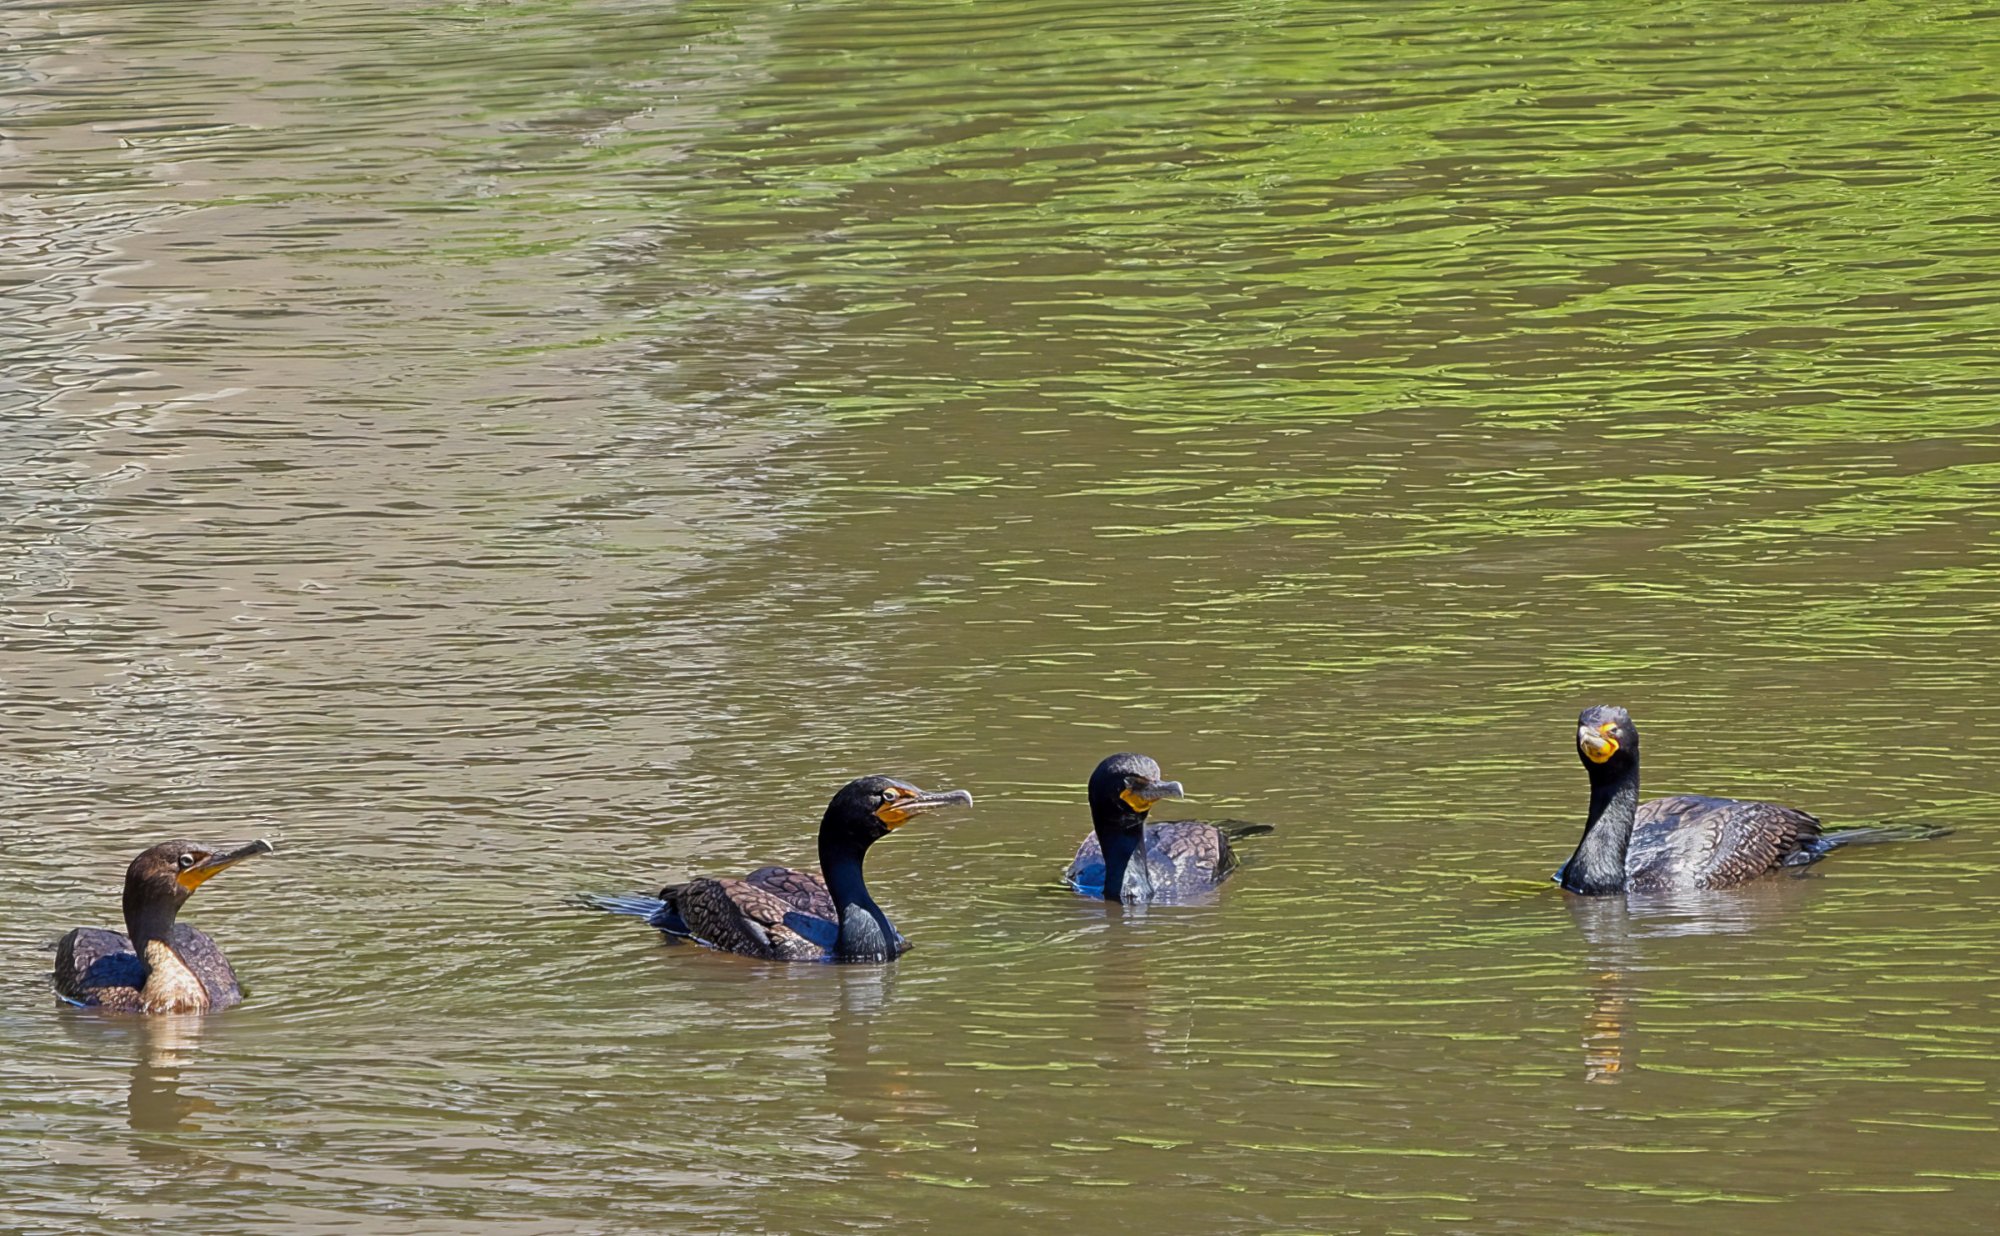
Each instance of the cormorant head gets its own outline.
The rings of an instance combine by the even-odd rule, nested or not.
[[[1127,829],[1143,828],[1147,814],[1156,802],[1166,799],[1181,799],[1186,796],[1180,782],[1163,780],[1160,766],[1151,758],[1135,753],[1118,753],[1105,758],[1092,773],[1088,787],[1088,795],[1094,819],[1108,821]]]
[[[1639,753],[1639,736],[1629,713],[1623,707],[1600,705],[1585,709],[1578,718],[1577,745],[1580,758],[1594,777],[1599,768],[1621,771],[1638,760]]]
[[[141,853],[128,867],[123,900],[128,929],[136,949],[143,949],[145,939],[162,935],[172,924],[175,914],[197,887],[221,871],[245,859],[275,851],[270,842],[259,839],[246,844],[221,846],[190,840],[175,840],[156,845]]]
[[[974,798],[964,790],[928,792],[899,779],[883,775],[871,775],[855,779],[842,788],[829,803],[820,829],[823,839],[836,839],[863,849],[922,814],[950,807],[972,807]]]

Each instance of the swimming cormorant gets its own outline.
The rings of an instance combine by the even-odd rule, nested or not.
[[[128,934],[93,928],[76,928],[59,941],[53,978],[57,994],[71,1003],[139,1013],[216,1011],[239,1003],[242,997],[234,971],[220,947],[207,934],[175,920],[179,909],[200,884],[243,859],[273,852],[274,846],[260,839],[241,846],[223,847],[187,840],[168,841],[143,851],[128,867],[123,892],[123,909]]]
[[[894,777],[871,775],[850,782],[830,800],[817,834],[821,873],[771,866],[738,878],[699,878],[664,888],[657,898],[622,896],[584,898],[592,907],[642,917],[669,935],[690,938],[715,949],[780,961],[885,962],[903,953],[909,946],[868,892],[863,877],[863,860],[871,844],[919,815],[944,808],[973,805],[972,795],[962,790],[929,793]]]
[[[1218,886],[1239,865],[1230,841],[1272,831],[1271,826],[1232,821],[1217,824],[1195,821],[1147,822],[1148,813],[1158,801],[1185,797],[1181,783],[1164,780],[1158,763],[1134,752],[1109,755],[1094,770],[1087,786],[1094,831],[1083,840],[1064,878],[1075,890],[1088,896],[1130,903],[1169,902],[1208,892]]]
[[[1586,895],[1727,888],[1782,868],[1806,865],[1843,845],[1943,835],[1941,829],[1874,827],[1823,833],[1818,818],[1799,809],[1771,803],[1682,794],[1640,803],[1639,736],[1628,712],[1622,707],[1596,706],[1584,710],[1578,718],[1577,749],[1591,784],[1588,821],[1576,851],[1555,877],[1566,891]]]

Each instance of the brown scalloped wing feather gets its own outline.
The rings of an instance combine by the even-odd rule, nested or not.
[[[768,866],[749,873],[744,880],[781,898],[800,911],[832,922],[835,918],[835,906],[822,879],[818,874],[778,866]]]
[[[1820,820],[1806,812],[1774,803],[1683,795],[1646,801],[1638,809],[1627,858],[1627,888],[1636,892],[1726,888],[1750,880],[1782,867],[1821,835]]]
[[[1167,886],[1180,893],[1205,891],[1221,883],[1238,863],[1227,840],[1218,828],[1208,823],[1192,821],[1174,821],[1150,825],[1146,831],[1147,850],[1157,892]],[[1160,872],[1171,870],[1171,876],[1163,883]]]
[[[676,905],[695,939],[718,949],[773,960],[815,960],[825,957],[825,949],[786,925],[786,914],[801,910],[784,896],[748,879],[697,878],[681,888]],[[762,876],[779,869],[766,869],[754,874]]]

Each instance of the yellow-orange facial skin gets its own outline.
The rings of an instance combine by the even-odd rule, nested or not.
[[[1594,763],[1601,764],[1607,761],[1620,750],[1620,742],[1610,733],[1616,726],[1616,722],[1606,722],[1593,731],[1586,729],[1579,730],[1579,745],[1585,757]]]
[[[1145,814],[1160,801],[1168,799],[1181,799],[1185,797],[1185,792],[1180,782],[1140,777],[1131,777],[1119,792],[1119,797],[1123,803],[1137,814]]]
[[[180,885],[191,892],[219,872],[225,869],[225,865],[205,866],[198,865],[177,874],[177,880]]]
[[[887,830],[893,831],[919,816],[950,807],[973,807],[973,797],[963,790],[924,792],[891,785],[883,792],[890,797],[872,812]]]
[[[1146,797],[1138,791],[1137,787],[1129,787],[1120,791],[1120,798],[1137,813],[1144,814],[1159,800]]]
[[[912,796],[906,792],[892,787],[889,793],[895,796],[876,810],[875,815],[889,830],[893,831],[909,821],[916,814],[905,809],[901,804]]]
[[[225,853],[206,853],[192,865],[178,872],[176,876],[177,881],[183,889],[192,892],[215,875],[243,860],[260,854],[273,852],[273,846],[261,839],[239,849]]]

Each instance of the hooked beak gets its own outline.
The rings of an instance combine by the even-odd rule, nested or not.
[[[972,808],[974,801],[970,793],[962,790],[923,792],[899,798],[880,807],[874,814],[891,832],[918,816],[937,810],[955,807]]]
[[[267,841],[260,838],[235,849],[217,853],[179,873],[177,877],[182,887],[190,891],[198,887],[216,874],[242,860],[262,854],[272,853],[276,849]]]
[[[1186,797],[1183,787],[1178,781],[1148,781],[1136,786],[1128,787],[1120,791],[1120,798],[1135,811],[1141,814],[1147,813],[1157,801],[1168,799],[1180,800]]]
[[[1620,743],[1608,732],[1615,723],[1607,723],[1598,729],[1578,727],[1578,746],[1584,757],[1593,763],[1603,764],[1620,750]]]

